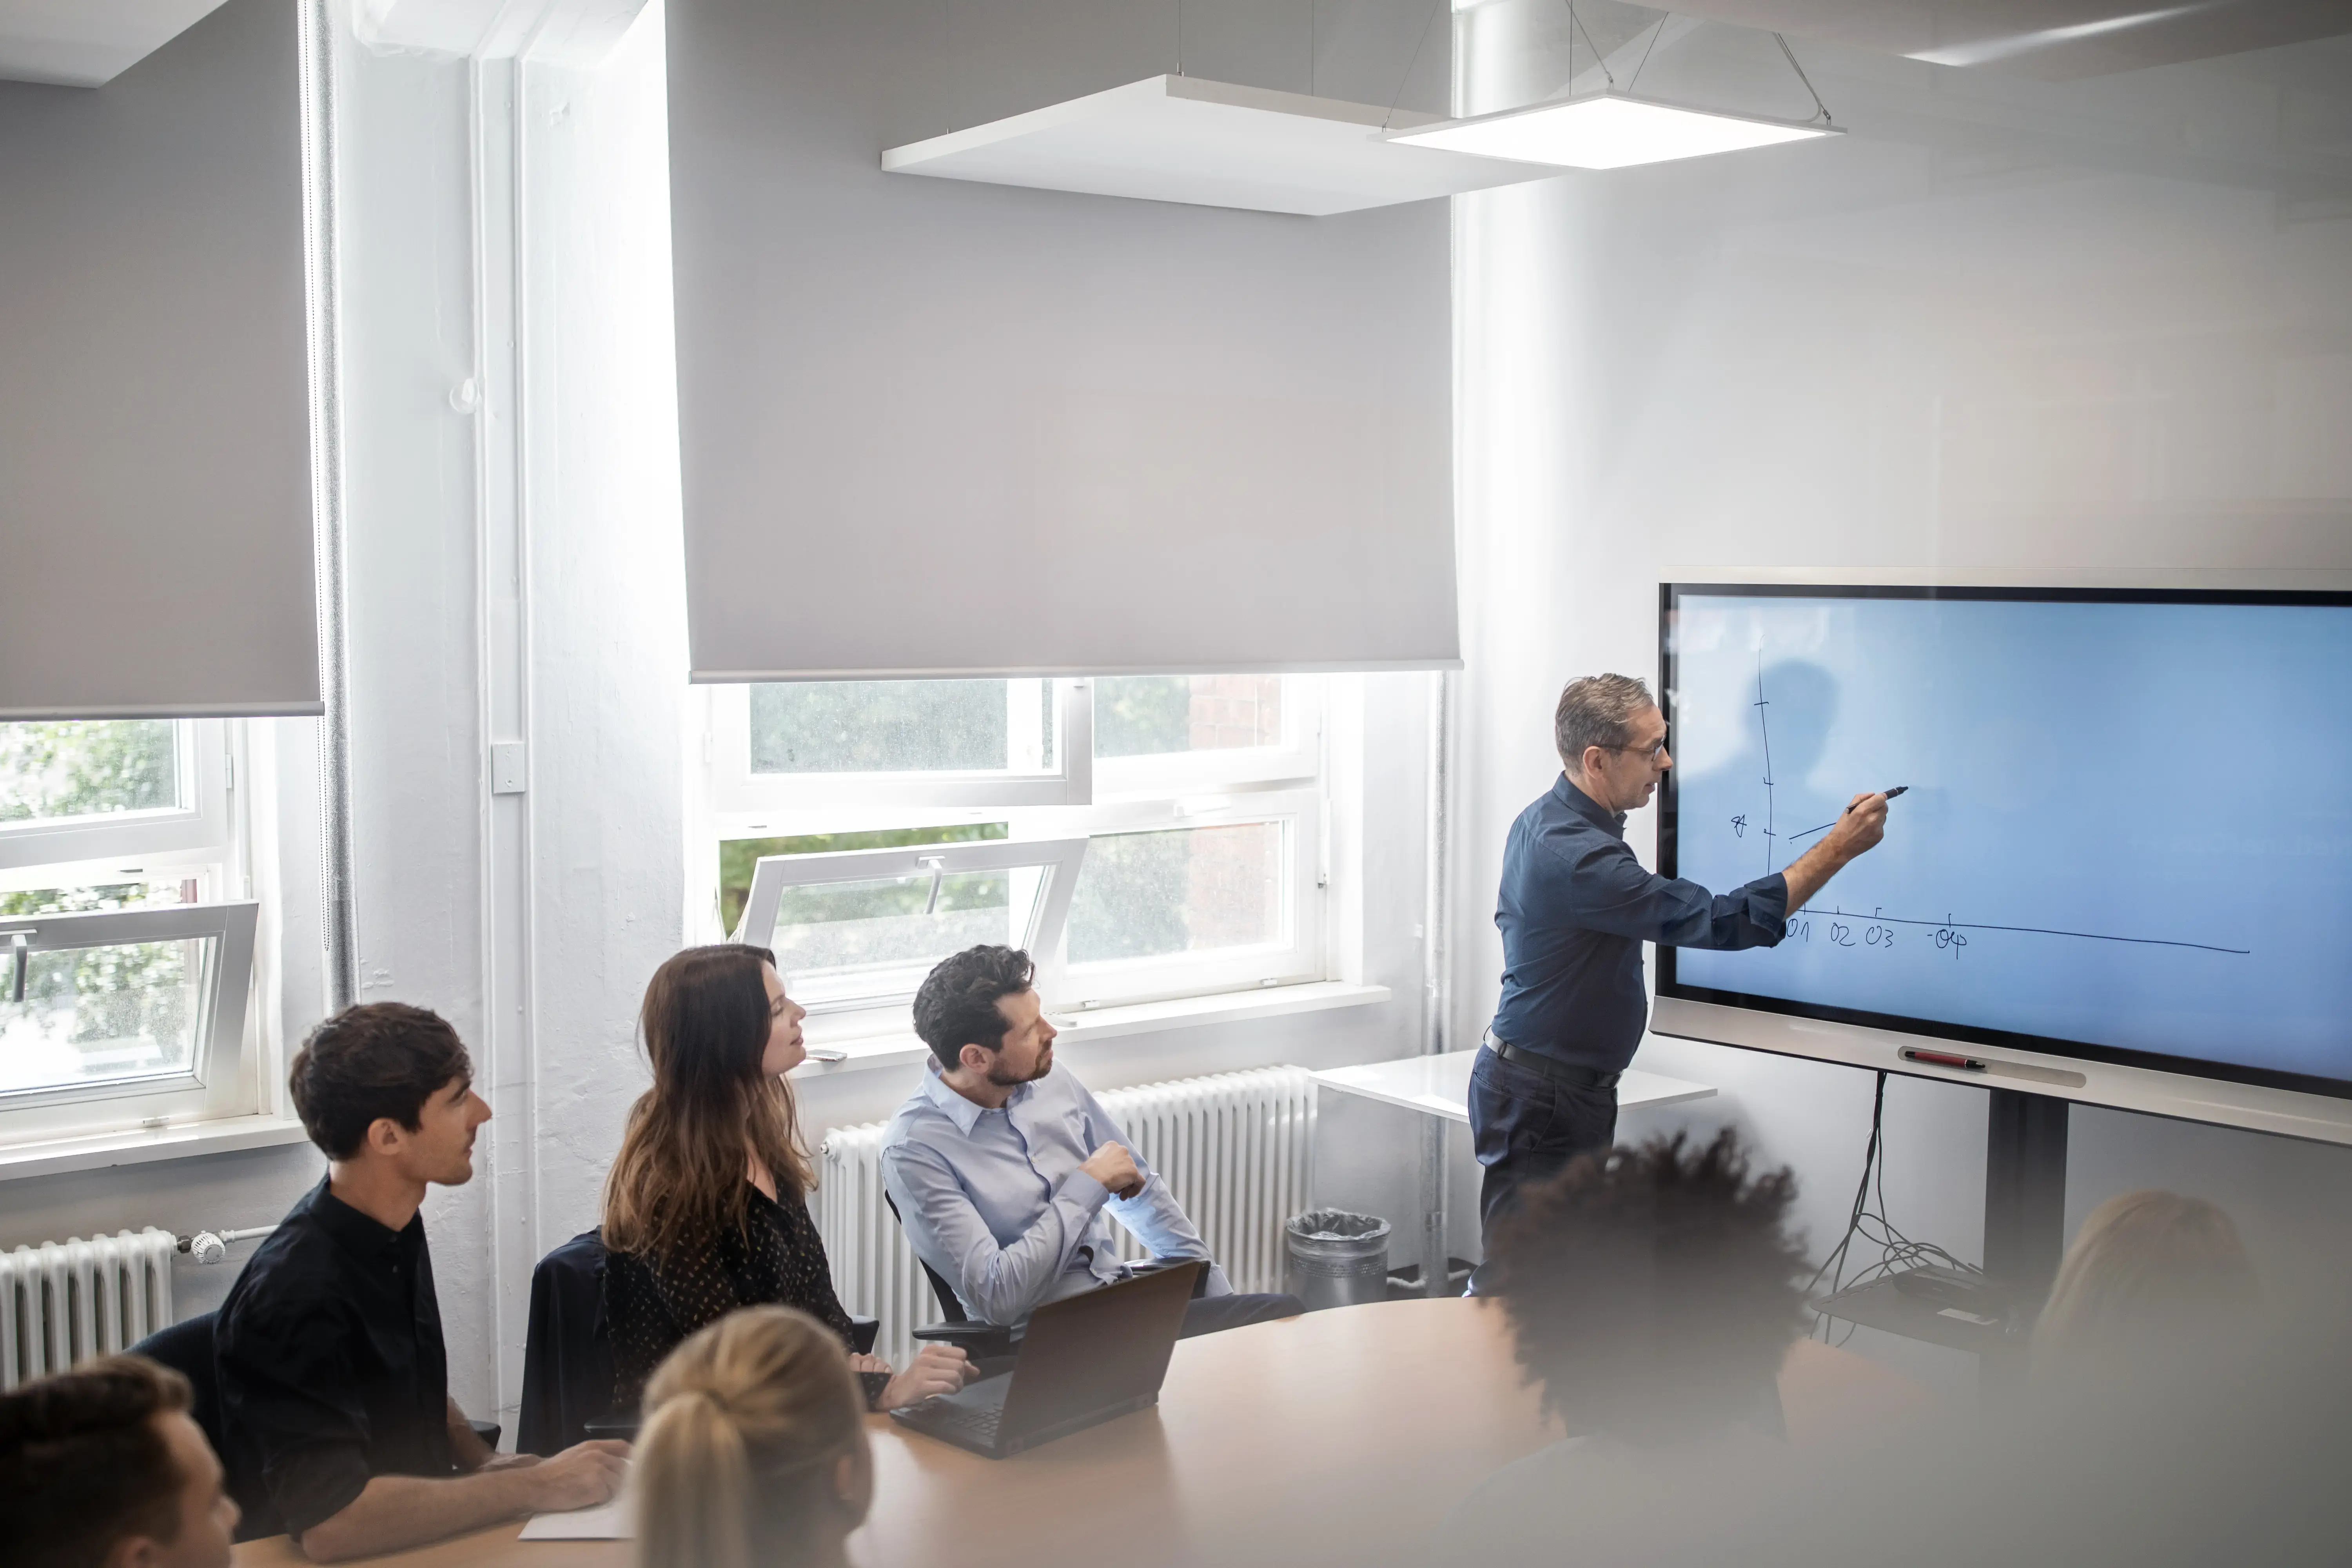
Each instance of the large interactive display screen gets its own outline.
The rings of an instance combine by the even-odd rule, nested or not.
[[[1844,868],[1791,922],[1779,947],[1731,952],[1660,949],[1659,995],[2352,1098],[2352,595],[1674,584],[1664,589],[1664,705],[1675,763],[1660,800],[1660,868],[1722,891],[1786,867],[1819,839],[1855,792],[1901,786],[1883,844]]]

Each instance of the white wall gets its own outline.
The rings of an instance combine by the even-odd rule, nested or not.
[[[1465,658],[1454,1031],[1473,1038],[1492,1011],[1501,961],[1490,914],[1506,828],[1556,776],[1549,710],[1565,679],[1610,668],[1656,679],[1656,584],[1680,566],[2329,567],[2352,559],[2352,187],[2328,142],[2352,121],[2352,49],[2343,41],[2063,85],[2025,81],[1813,47],[1801,53],[1849,138],[1511,188],[1460,199],[1457,210]],[[2128,1185],[2168,1184],[2210,1195],[2239,1215],[2274,1279],[2340,1245],[2352,1194],[2352,1152],[2085,1109],[2074,1113],[2069,1215]],[[1803,1179],[1802,1216],[1821,1247],[1842,1232],[1867,1133],[1868,1073],[1684,1042],[1653,1040],[1641,1064],[1718,1085],[1722,1098],[1652,1124],[1738,1122]],[[1983,1095],[1968,1088],[1898,1079],[1891,1088],[1888,1202],[1906,1230],[1972,1258],[1980,1247]],[[1553,92],[1568,73],[1545,7],[1493,0],[1458,16],[1467,107],[1484,110]],[[1643,90],[1780,113],[1811,111],[1768,40],[1712,27],[1651,60]],[[1646,810],[1628,828],[1646,858],[1655,836]],[[2260,810],[2258,791],[2214,808]]]
[[[683,931],[686,649],[672,390],[659,5],[652,6],[610,61],[593,70],[371,48],[341,36],[337,81],[357,910],[362,996],[434,1006],[466,1036],[495,1111],[470,1187],[434,1194],[426,1207],[457,1397],[476,1414],[510,1408],[519,1393],[530,1261],[590,1224],[626,1106],[643,1086],[633,1015],[645,981]],[[1074,1046],[1066,1059],[1100,1089],[1280,1060],[1325,1067],[1408,1053],[1419,1040],[1427,677],[1367,677],[1340,718],[1362,741],[1334,787],[1355,806],[1337,845],[1358,889],[1340,923],[1360,933],[1347,975],[1393,988],[1385,1005]],[[269,1223],[318,1176],[320,1156],[299,1147],[9,1184],[0,1245],[155,1223],[178,1230]],[[289,938],[283,1027],[296,1040],[320,1014],[309,731],[280,746]],[[801,1085],[804,1131],[887,1116],[912,1088],[915,1068],[813,1075]],[[1323,1172],[1331,1196],[1402,1217],[1412,1194],[1406,1134],[1392,1129]],[[491,795],[488,746],[516,738],[530,749],[529,792]],[[233,1277],[228,1268],[181,1271],[183,1298],[208,1307]]]

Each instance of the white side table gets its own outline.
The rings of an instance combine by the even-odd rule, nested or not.
[[[1434,1290],[1442,1289],[1446,1272],[1447,1202],[1445,1190],[1443,1122],[1468,1125],[1467,1092],[1471,1070],[1479,1051],[1472,1049],[1431,1056],[1418,1056],[1317,1072],[1312,1075],[1320,1086],[1440,1118],[1436,1173],[1424,1173],[1423,1191],[1437,1193],[1436,1208],[1425,1219],[1422,1250],[1423,1278]],[[1681,1103],[1715,1096],[1716,1088],[1631,1068],[1622,1074],[1617,1087],[1619,1111]]]

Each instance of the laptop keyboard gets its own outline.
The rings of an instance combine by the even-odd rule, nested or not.
[[[962,1406],[935,1407],[931,1418],[940,1425],[951,1426],[982,1441],[992,1443],[996,1437],[1003,1411],[1002,1405],[992,1405],[984,1408],[975,1409]]]

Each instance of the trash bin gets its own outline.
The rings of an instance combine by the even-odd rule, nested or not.
[[[1388,1269],[1389,1221],[1374,1216],[1328,1209],[1309,1211],[1294,1217],[1287,1224],[1287,1289],[1302,1300],[1308,1310],[1384,1300]]]

